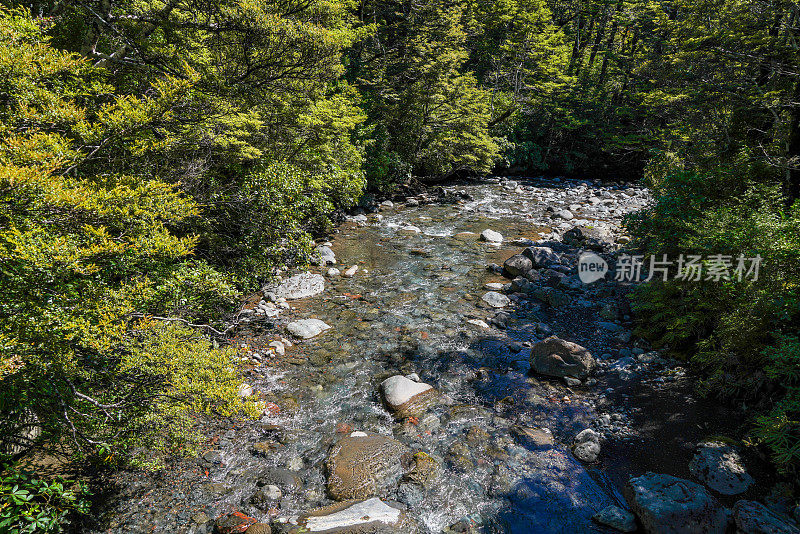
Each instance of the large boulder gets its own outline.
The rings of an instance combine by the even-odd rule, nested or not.
[[[522,254],[527,257],[532,261],[532,265],[537,268],[546,267],[553,264],[560,264],[560,257],[549,247],[539,247],[535,246],[533,247],[529,247],[524,250]]]
[[[401,458],[410,451],[399,442],[389,437],[361,432],[353,432],[338,441],[331,449],[325,462],[327,477],[327,489],[330,496],[336,500],[365,499],[383,494],[388,486],[399,479],[403,473]]]
[[[758,502],[752,501],[741,500],[736,502],[733,508],[733,515],[737,534],[800,534],[800,529],[792,520],[773,511]]]
[[[517,254],[507,259],[504,263],[504,269],[509,278],[514,278],[522,276],[526,276],[529,271],[533,268],[533,264],[530,258],[521,254]]]
[[[395,375],[383,381],[380,386],[383,401],[396,417],[401,418],[420,415],[436,402],[437,391],[428,384],[412,380],[402,375]]]
[[[555,336],[551,336],[531,347],[531,356],[530,360],[532,369],[538,373],[550,376],[563,377],[569,376],[577,378],[585,378],[596,365],[595,359],[587,349],[575,343],[569,342]]]
[[[308,339],[314,337],[331,328],[332,327],[318,319],[311,318],[294,321],[287,325],[287,330],[293,335],[302,339]]]
[[[631,508],[638,517],[646,532],[654,534],[725,534],[730,520],[730,512],[726,509],[701,485],[691,481],[663,474],[647,473],[642,476],[631,478],[626,489],[626,497]]]
[[[345,502],[317,509],[301,515],[298,519],[297,525],[288,529],[288,534],[312,533],[331,534],[410,534],[418,532],[418,528],[412,520],[401,510],[377,498]]]
[[[285,299],[289,300],[307,298],[323,292],[325,279],[321,274],[314,274],[306,272],[291,277],[279,283],[267,285],[263,290],[264,296],[274,302],[280,299]]]
[[[699,445],[696,453],[689,465],[691,474],[712,489],[724,495],[734,495],[742,493],[755,481],[746,471],[741,458],[735,448],[723,442],[707,442]]]

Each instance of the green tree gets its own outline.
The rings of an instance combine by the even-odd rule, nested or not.
[[[98,453],[125,461],[158,462],[158,456],[137,455],[137,451],[177,451],[192,442],[193,416],[214,411],[229,415],[255,412],[257,406],[238,397],[240,381],[231,365],[232,349],[218,349],[196,331],[178,322],[151,321],[147,314],[174,311],[175,301],[183,300],[175,281],[201,279],[209,270],[190,258],[198,237],[176,234],[173,228],[200,214],[196,203],[145,169],[142,174],[126,174],[98,168],[97,158],[123,144],[132,154],[158,144],[157,128],[174,120],[174,111],[185,103],[197,78],[188,72],[183,79],[166,78],[154,84],[145,97],[116,96],[101,72],[76,55],[52,49],[36,21],[17,12],[0,13],[0,94],[3,100],[0,122],[0,255],[1,314],[0,406],[3,446],[26,446],[33,433],[20,431],[19,421],[29,421],[43,431],[37,441],[54,446],[65,446],[71,454]],[[223,276],[216,275],[205,281],[223,303],[236,295]]]
[[[355,80],[363,94],[370,127],[374,137],[367,166],[373,184],[379,185],[411,175],[441,177],[466,169],[481,171],[489,170],[498,153],[498,147],[488,132],[488,125],[491,118],[489,93],[478,85],[475,76],[464,69],[468,54],[465,47],[466,35],[463,26],[463,9],[461,4],[439,0],[430,0],[420,3],[381,1],[363,3],[359,12],[362,23],[375,30],[374,34],[360,42],[353,50],[351,79]]]

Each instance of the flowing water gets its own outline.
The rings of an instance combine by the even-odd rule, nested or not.
[[[624,461],[626,443],[638,443],[624,398],[613,400],[613,372],[596,384],[569,389],[562,381],[531,375],[528,346],[553,332],[613,361],[630,348],[621,286],[612,282],[585,287],[563,286],[569,302],[555,307],[519,293],[501,315],[481,301],[487,282],[509,282],[486,268],[522,251],[518,239],[549,241],[555,251],[576,252],[552,237],[577,223],[607,228],[614,235],[623,215],[647,203],[647,191],[575,181],[528,180],[517,183],[494,181],[449,187],[461,192],[462,201],[387,208],[361,222],[344,222],[331,240],[340,268],[361,267],[353,278],[329,277],[323,294],[293,303],[279,318],[256,318],[238,330],[247,379],[274,409],[255,424],[222,424],[206,444],[201,458],[178,463],[157,478],[129,475],[115,491],[103,532],[210,532],[208,520],[236,510],[265,522],[281,520],[332,502],[326,497],[323,459],[340,434],[355,429],[394,437],[412,449],[428,452],[441,466],[441,475],[427,488],[394,485],[382,496],[404,504],[426,533],[438,533],[461,521],[479,533],[606,532],[589,518],[610,503],[625,506],[620,493],[625,477],[653,460]],[[397,423],[381,405],[379,383],[397,373],[414,373],[440,391],[443,401],[418,421]],[[285,334],[284,325],[292,319],[318,317],[333,329],[289,348],[284,356],[253,363],[252,353],[264,354],[267,342]],[[569,451],[574,435],[587,427],[601,428],[618,458],[601,455],[599,464],[583,465]],[[281,473],[283,496],[267,506],[256,506],[251,499],[265,473]],[[619,330],[597,327],[601,307],[617,307]],[[497,246],[477,241],[477,234],[489,227],[505,236],[504,244]],[[553,446],[526,439],[521,429],[552,432]],[[573,206],[575,219],[567,222],[552,212]],[[493,323],[487,328],[466,322],[471,319]],[[612,422],[597,423],[603,413],[615,416]],[[660,381],[681,380],[680,370]],[[404,230],[409,224],[420,228],[420,233]],[[680,463],[686,454],[675,444]]]

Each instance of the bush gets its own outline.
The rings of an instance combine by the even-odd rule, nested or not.
[[[165,78],[154,83],[147,95],[140,98],[100,95],[102,74],[77,56],[50,48],[39,26],[25,12],[0,13],[0,91],[5,105],[0,108],[0,343],[0,448],[31,442],[13,433],[35,434],[17,421],[37,424],[38,441],[77,456],[95,455],[114,462],[158,466],[161,454],[192,451],[194,418],[202,413],[255,414],[257,406],[238,397],[239,379],[231,363],[236,351],[216,347],[204,335],[183,325],[182,321],[210,317],[232,302],[235,292],[229,279],[193,257],[198,237],[190,233],[179,234],[174,229],[198,218],[201,206],[145,168],[141,175],[98,169],[92,159],[108,141],[140,146],[151,143],[153,129],[185,102],[193,80]],[[183,313],[189,305],[192,312],[164,323],[147,319],[153,313]],[[115,151],[102,155],[110,160],[126,157]]]
[[[800,435],[798,431],[797,354],[796,334],[800,325],[800,201],[788,208],[778,186],[735,178],[737,173],[723,169],[713,174],[673,173],[654,183],[655,205],[628,221],[645,254],[667,254],[674,260],[679,254],[708,256],[718,254],[751,258],[759,255],[762,259],[757,279],[684,281],[674,280],[641,285],[634,293],[634,308],[640,321],[637,333],[649,339],[653,344],[689,361],[701,377],[701,391],[727,399],[743,401],[755,409],[758,416],[753,437],[770,448],[779,467],[785,470],[800,469]]]
[[[89,508],[88,491],[83,484],[56,478],[48,481],[37,477],[28,471],[20,469],[17,465],[5,459],[0,466],[0,532],[11,534],[54,533],[61,532],[64,526],[70,524],[70,519],[77,514],[86,514]]]

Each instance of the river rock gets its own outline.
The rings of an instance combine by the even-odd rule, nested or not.
[[[611,234],[607,229],[596,227],[579,226],[566,231],[563,237],[563,242],[575,246],[581,246],[598,251],[602,251],[605,246],[613,242],[613,238]]]
[[[755,481],[745,470],[741,457],[734,447],[722,442],[707,442],[699,445],[696,453],[689,465],[691,474],[712,489],[724,495],[734,495],[742,493]]]
[[[247,528],[244,534],[272,534],[272,529],[268,524],[264,523],[255,523]]]
[[[421,233],[421,229],[416,226],[410,225],[406,225],[408,226],[404,226],[397,230],[398,232],[399,233],[413,235],[419,234]]]
[[[270,467],[263,472],[256,480],[256,485],[260,487],[272,485],[279,487],[283,493],[290,493],[298,491],[303,488],[303,480],[300,475],[292,470],[274,467]]]
[[[501,243],[504,239],[502,235],[498,232],[494,231],[490,229],[487,229],[480,233],[480,240],[483,241],[493,243]]]
[[[560,377],[571,376],[577,378],[586,378],[591,370],[595,367],[596,363],[594,358],[588,350],[578,344],[566,341],[556,336],[551,336],[546,339],[535,344],[531,349],[531,367],[537,372],[544,375]]]
[[[725,534],[731,515],[704,487],[694,482],[667,475],[648,472],[642,476],[631,478],[626,489],[626,497],[631,508],[638,517],[646,532],[654,534]]]
[[[507,259],[504,263],[504,269],[509,278],[515,278],[520,276],[524,276],[533,268],[533,264],[530,258],[521,254],[517,254]]]
[[[507,296],[497,292],[491,291],[483,295],[482,300],[491,306],[495,308],[501,308],[510,305],[510,300]]]
[[[287,330],[293,335],[299,338],[306,339],[314,337],[331,328],[332,327],[318,319],[303,319],[292,322],[287,325]]]
[[[290,300],[310,297],[318,294],[324,292],[324,278],[321,274],[303,273],[291,277],[277,284],[273,284],[266,286],[263,290],[264,296],[274,302],[282,298]]]
[[[550,247],[529,247],[524,250],[522,254],[531,260],[533,267],[539,268],[560,263],[560,258]]]
[[[800,534],[800,528],[787,517],[782,516],[760,503],[753,501],[740,500],[736,502],[733,508],[733,515],[737,534]]]
[[[332,534],[409,534],[417,533],[417,528],[413,521],[409,519],[403,511],[377,498],[372,498],[365,500],[360,500],[340,503],[318,509],[300,516],[298,520],[298,526],[288,530],[289,534],[311,533]]]
[[[358,265],[354,265],[350,267],[343,273],[344,278],[345,277],[350,278],[354,277],[358,270],[359,270],[359,266]]]
[[[389,437],[361,432],[354,432],[339,440],[331,449],[325,462],[327,477],[327,489],[330,496],[335,500],[363,499],[382,494],[389,484],[399,479],[402,474],[401,457],[408,452],[407,448],[399,442]]]
[[[316,255],[315,262],[317,265],[324,266],[328,264],[336,264],[336,259],[335,255],[330,247],[324,245],[316,248]]]
[[[608,526],[622,532],[635,532],[637,528],[635,517],[632,513],[617,506],[612,505],[603,509],[592,517],[594,521],[600,524]]]
[[[437,396],[436,390],[428,384],[412,380],[402,375],[397,375],[386,379],[381,383],[380,388],[383,400],[396,417],[401,418],[421,415],[434,403]]]
[[[577,434],[574,440],[574,445],[573,452],[576,458],[585,463],[593,463],[597,461],[600,453],[600,437],[598,433],[591,429],[587,428]]]
[[[247,531],[247,528],[257,523],[256,519],[245,515],[239,512],[234,512],[217,519],[214,524],[214,534],[241,534]]]

